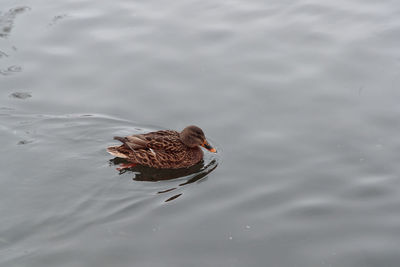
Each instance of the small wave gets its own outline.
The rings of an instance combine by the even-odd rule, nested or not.
[[[30,8],[25,6],[21,6],[23,7],[16,7],[11,9],[7,12],[4,13],[0,15],[0,37],[5,38],[9,36],[14,25],[14,21],[16,18],[16,16],[30,10]]]
[[[19,99],[26,99],[32,97],[31,93],[27,92],[13,92],[15,93],[11,93],[9,96],[9,97]]]

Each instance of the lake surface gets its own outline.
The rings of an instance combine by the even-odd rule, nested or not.
[[[73,266],[288,266],[399,267],[400,260],[400,7],[397,1],[318,1],[314,0],[282,1],[155,1],[105,1],[71,0],[57,1],[3,0],[0,10],[0,167],[0,266],[14,267]],[[115,143],[113,136],[163,129],[181,129],[190,124],[199,125],[219,152],[216,156],[206,153],[205,162],[212,164],[202,176],[184,175],[179,178],[154,182],[141,180],[137,172],[118,172],[104,148]]]

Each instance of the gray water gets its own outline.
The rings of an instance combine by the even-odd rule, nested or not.
[[[399,267],[400,261],[400,7],[397,1],[343,0],[335,1],[298,0],[288,1],[180,1],[100,1],[76,0],[53,1],[3,0],[0,10],[0,210],[0,266],[86,266],[288,266]],[[205,163],[213,165],[202,170],[200,174],[183,174],[174,179],[153,182],[137,179],[138,172],[118,172],[104,148],[115,143],[113,136],[167,128],[179,130],[190,124],[199,125],[218,150],[217,156],[206,153]]]

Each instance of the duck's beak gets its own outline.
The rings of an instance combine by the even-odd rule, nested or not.
[[[205,148],[211,152],[216,153],[216,149],[211,146],[207,141],[206,139],[203,144],[201,146]]]

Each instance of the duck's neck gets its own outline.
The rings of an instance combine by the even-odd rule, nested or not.
[[[190,141],[190,139],[188,135],[183,131],[179,134],[180,139],[183,143],[184,144],[189,147],[193,147],[193,145]]]

